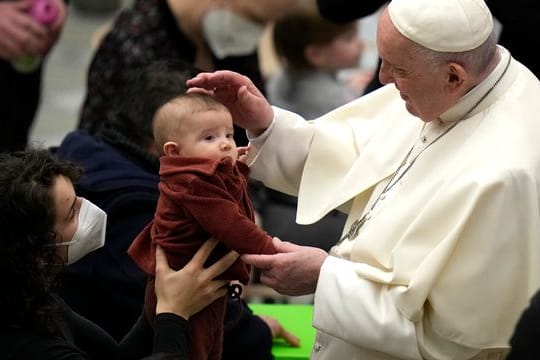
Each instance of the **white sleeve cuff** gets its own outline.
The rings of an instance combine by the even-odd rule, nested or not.
[[[275,122],[276,118],[276,112],[274,108],[274,116],[271,123],[270,124],[265,130],[265,131],[258,136],[253,136],[250,132],[246,130],[246,134],[249,141],[251,143],[258,145],[264,143],[264,142],[271,132]]]

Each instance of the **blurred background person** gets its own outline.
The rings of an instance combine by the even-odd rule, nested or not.
[[[389,1],[385,0],[370,0],[359,2],[344,0],[315,0],[316,6],[321,16],[328,20],[338,24],[346,23],[366,17],[376,13]],[[363,89],[363,93],[365,94],[377,89],[382,86],[379,80],[378,71],[380,64],[380,59],[368,85]]]
[[[358,69],[364,45],[359,33],[357,20],[342,24],[336,24],[324,19],[315,11],[303,7],[299,7],[294,11],[289,12],[274,23],[273,28],[273,42],[275,51],[281,63],[281,70],[268,81],[267,90],[269,100],[272,104],[298,113],[309,120],[322,115],[329,111],[354,99],[361,94],[362,89],[355,89],[338,77],[338,71],[346,69]],[[372,74],[366,74],[368,82]]]
[[[258,45],[264,26],[278,17],[298,0],[197,0],[135,0],[131,6],[120,13],[115,20],[109,32],[105,35],[93,57],[88,70],[86,94],[82,107],[78,126],[94,134],[113,111],[112,105],[119,92],[125,85],[124,75],[131,69],[145,65],[155,60],[182,60],[202,70],[212,70],[225,69],[233,70],[251,77],[260,89],[264,91],[264,82],[259,68]],[[244,131],[235,131],[237,145],[247,145],[247,140]]]

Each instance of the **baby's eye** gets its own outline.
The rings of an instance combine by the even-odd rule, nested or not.
[[[227,138],[234,138],[234,134],[233,133],[229,133],[228,135],[227,133]]]
[[[204,139],[208,141],[211,141],[215,139],[216,138],[212,135],[206,135]]]

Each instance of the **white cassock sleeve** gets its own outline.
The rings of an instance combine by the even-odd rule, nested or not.
[[[393,355],[400,358],[415,359],[421,359],[417,343],[415,325],[398,311],[393,300],[393,293],[397,294],[399,288],[380,284],[360,278],[357,274],[356,269],[359,264],[332,256],[329,256],[322,266],[315,297],[313,324],[315,328],[359,347],[369,348]]]
[[[502,172],[498,169],[480,168],[473,178],[471,173],[448,179],[450,187],[443,187],[440,194],[432,199],[439,206],[425,206],[431,211],[425,211],[413,221],[416,225],[407,227],[407,248],[394,247],[391,251],[402,261],[415,261],[406,267],[414,270],[414,275],[407,283],[390,284],[383,279],[368,279],[368,264],[329,257],[322,266],[316,290],[313,325],[321,331],[359,348],[375,350],[398,358],[455,359],[480,359],[502,358],[516,320],[533,292],[538,288],[538,229],[540,229],[535,179],[529,172],[515,169]],[[423,236],[423,241],[411,241],[420,237],[418,230],[425,235],[430,223],[433,236]],[[434,242],[426,248],[431,250],[425,255],[416,256],[429,241]],[[395,261],[394,270],[403,265]]]

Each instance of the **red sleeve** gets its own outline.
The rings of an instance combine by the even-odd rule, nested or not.
[[[155,251],[152,245],[151,231],[153,220],[146,225],[143,229],[137,236],[129,247],[127,251],[128,254],[141,270],[148,274],[154,274],[155,270]]]
[[[271,254],[275,253],[271,237],[247,216],[243,214],[240,208],[236,202],[226,190],[216,185],[198,178],[191,180],[188,191],[179,200],[186,211],[191,214],[203,229],[223,243],[231,249],[236,251],[241,254]],[[163,191],[171,191],[168,187],[164,187]],[[173,198],[177,198],[178,195],[168,194]]]

